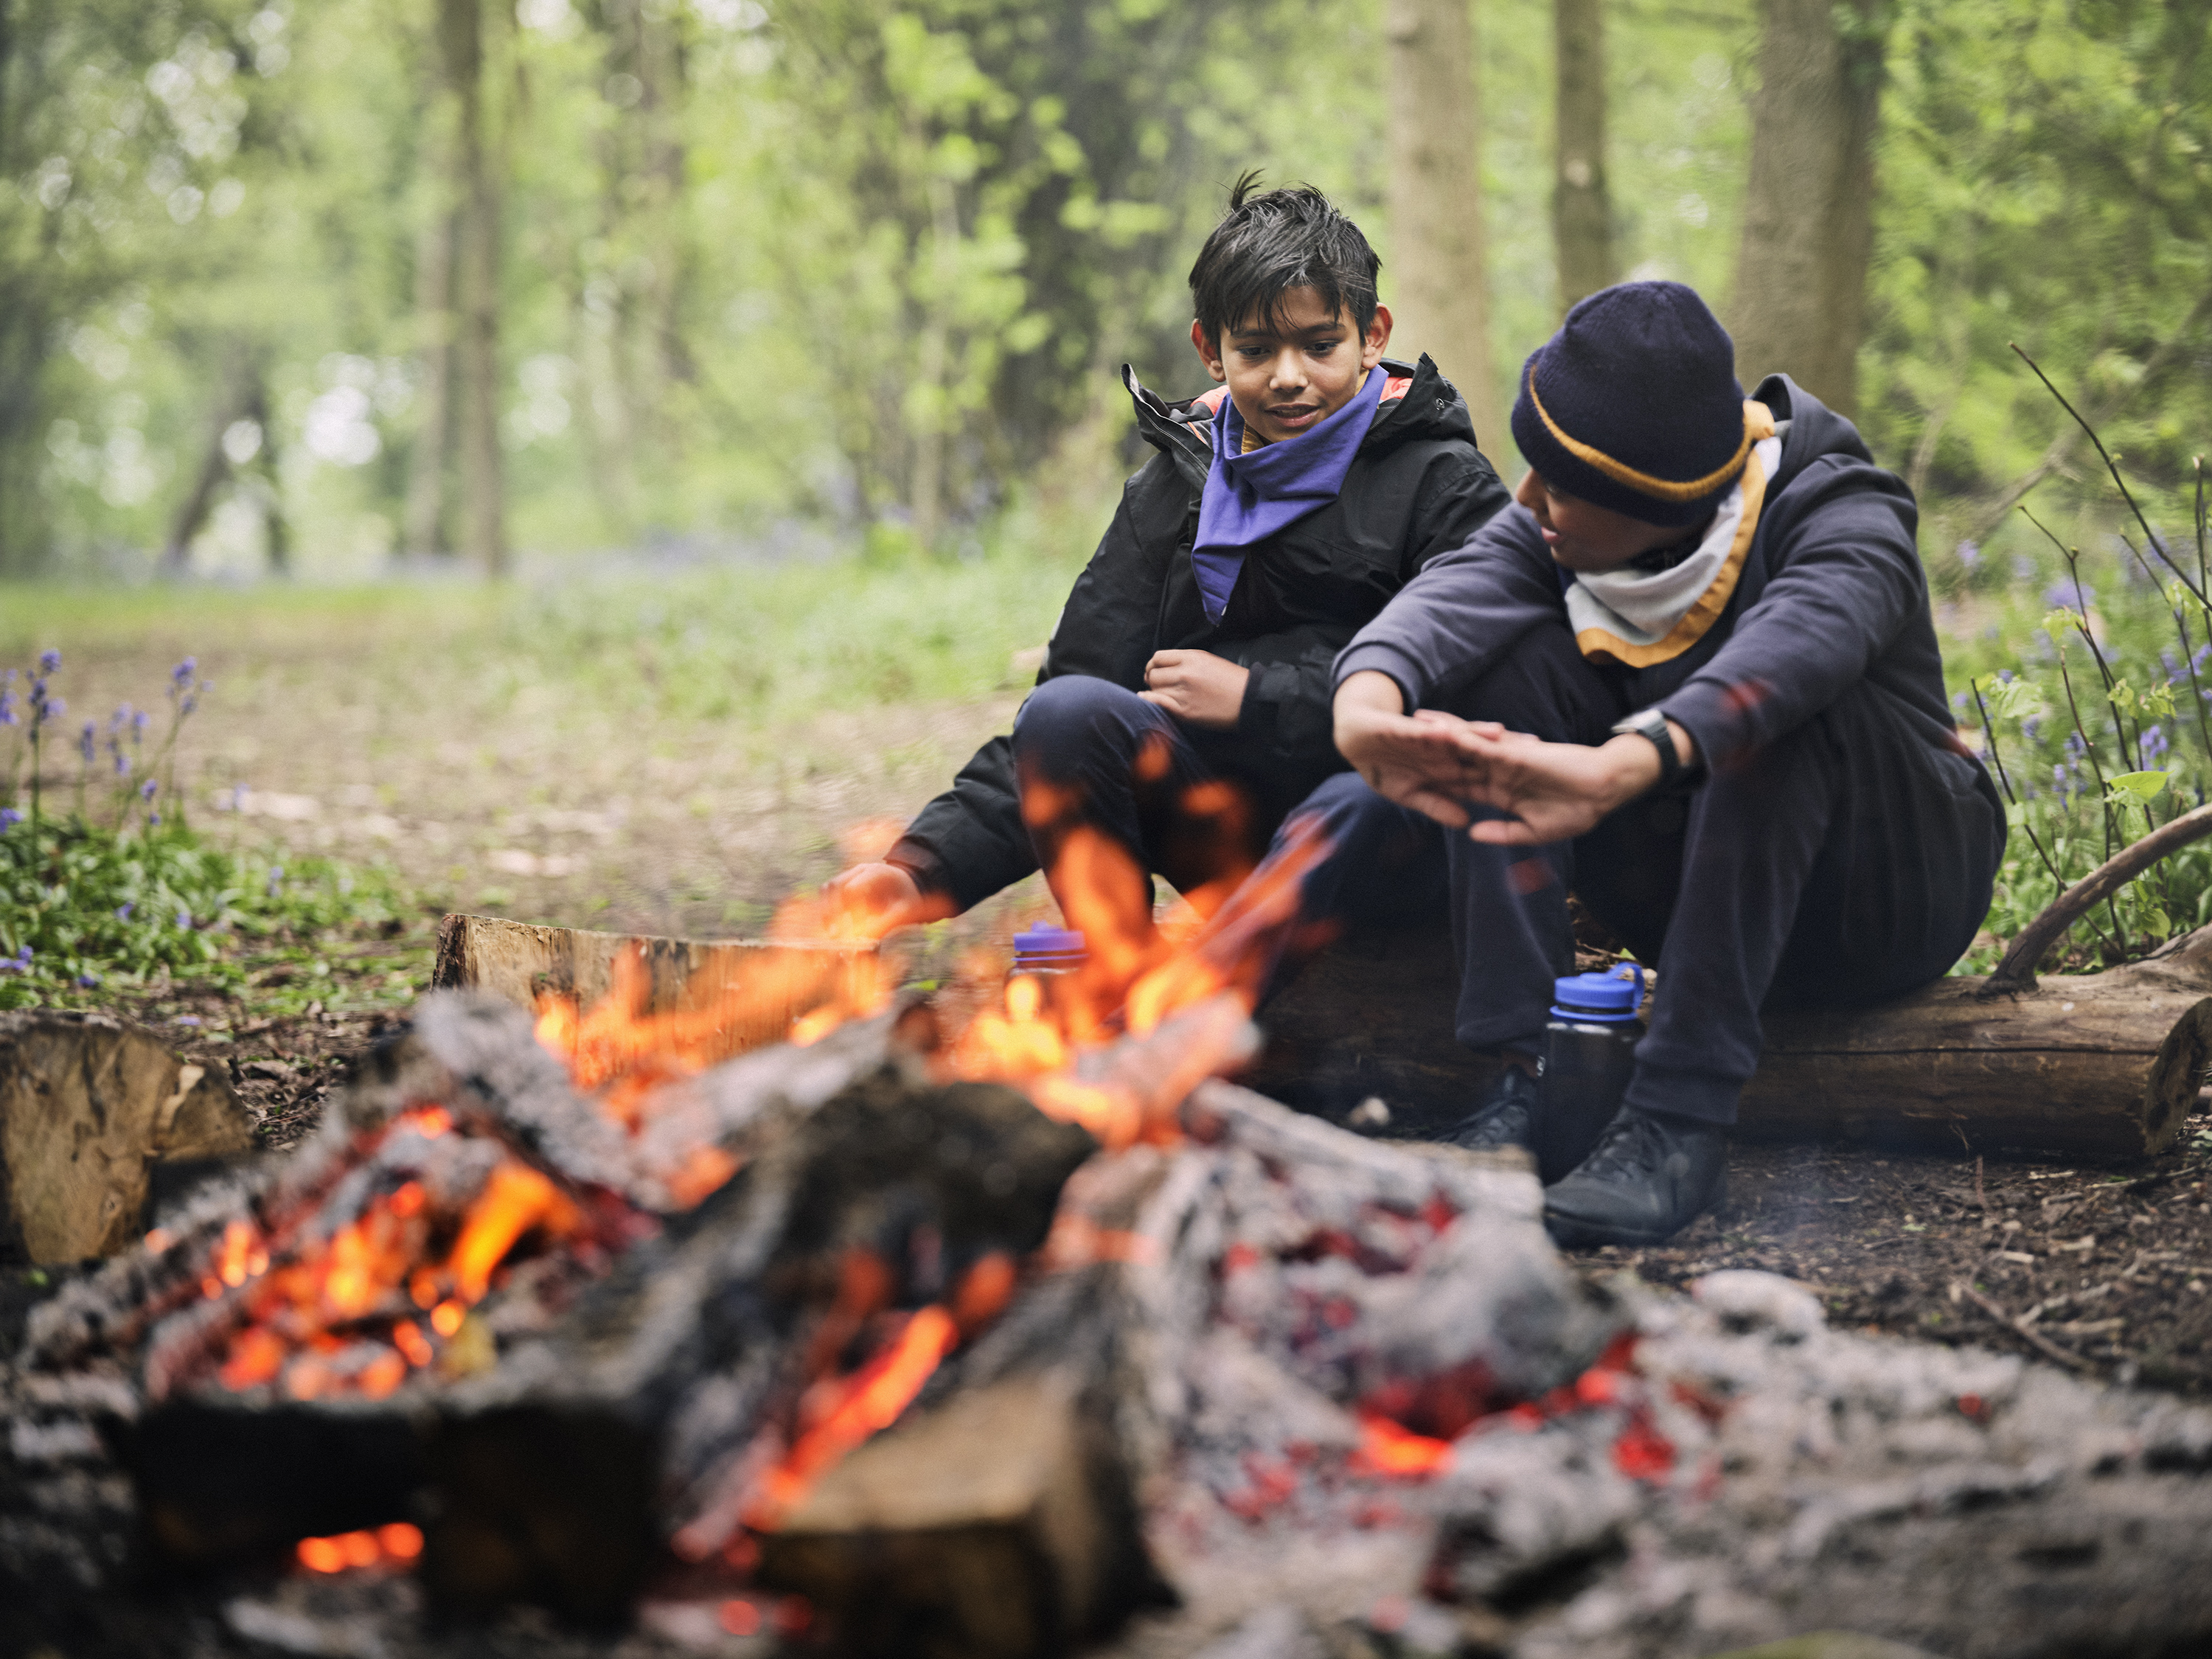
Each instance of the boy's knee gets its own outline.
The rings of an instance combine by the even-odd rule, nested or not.
[[[1103,738],[1118,748],[1131,744],[1137,734],[1155,722],[1146,718],[1152,708],[1133,693],[1103,678],[1070,674],[1047,681],[1033,691],[1018,714],[1012,735],[1017,755],[1062,766],[1089,752]]]

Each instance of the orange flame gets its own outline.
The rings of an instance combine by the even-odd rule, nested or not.
[[[801,1407],[802,1420],[810,1421],[781,1462],[766,1473],[745,1521],[757,1529],[772,1529],[794,1507],[819,1476],[900,1415],[957,1342],[960,1332],[953,1315],[941,1305],[931,1304],[908,1318],[895,1338],[848,1378],[826,1379],[810,1389]]]
[[[457,1218],[439,1217],[422,1182],[411,1180],[370,1198],[356,1218],[326,1237],[299,1246],[271,1269],[268,1247],[249,1222],[232,1222],[216,1248],[209,1281],[220,1291],[234,1268],[246,1291],[246,1322],[230,1338],[215,1370],[217,1382],[234,1391],[276,1382],[289,1397],[303,1400],[350,1394],[380,1400],[399,1389],[411,1370],[429,1369],[466,1322],[465,1310],[489,1294],[493,1273],[533,1231],[562,1239],[577,1237],[586,1226],[581,1210],[544,1175],[509,1157],[495,1165],[483,1188]],[[436,1134],[451,1132],[451,1119],[440,1109],[416,1109],[393,1123]],[[440,1264],[434,1241],[457,1219],[452,1247]],[[427,1309],[428,1333],[416,1319]]]
[[[769,927],[769,940],[785,948],[750,953],[719,986],[688,985],[685,1006],[650,1012],[654,990],[642,946],[626,948],[615,957],[609,991],[586,1012],[574,996],[548,992],[538,998],[536,1034],[542,1045],[563,1060],[580,1089],[598,1091],[604,1110],[634,1133],[649,1114],[652,1097],[663,1085],[777,1037],[809,1043],[848,1019],[871,1015],[888,1006],[896,977],[892,964],[862,947],[878,939],[893,921],[811,896],[786,902]]]

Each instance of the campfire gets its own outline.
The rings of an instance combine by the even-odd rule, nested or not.
[[[1714,1583],[1754,1570],[1781,1584],[1880,1514],[2051,1494],[2101,1465],[2033,1464],[2024,1414],[2132,1437],[2115,1456],[2148,1470],[2212,1444],[2203,1421],[2063,1394],[1989,1356],[1916,1356],[1897,1384],[1783,1281],[1725,1274],[1700,1310],[1587,1286],[1545,1239],[1535,1178],[1515,1160],[1362,1139],[1221,1080],[1257,1052],[1253,999],[1296,935],[1295,893],[1314,842],[1180,928],[1154,924],[1148,882],[1109,842],[1075,834],[1057,875],[1090,951],[1079,971],[1044,981],[970,963],[959,994],[907,994],[869,920],[794,902],[761,951],[690,1006],[657,1004],[646,958],[623,953],[601,1000],[550,991],[528,1010],[482,992],[433,994],[296,1152],[206,1185],[131,1251],[38,1310],[23,1364],[40,1435],[82,1448],[56,1425],[94,1424],[131,1474],[148,1565],[299,1586],[402,1579],[462,1620],[537,1602],[589,1626],[631,1623],[709,1641],[756,1634],[850,1653],[1055,1654],[1168,1602],[1215,1628],[1284,1601],[1453,1651],[1501,1643],[1513,1609],[1561,1595],[1738,1502],[1796,1515],[1778,1554],[1697,1566]],[[1881,1503],[1804,1484],[1820,1460],[1899,1464],[1915,1494]],[[1971,1479],[1949,1469],[1963,1434],[1984,1448]],[[239,1630],[277,1616],[249,1598]],[[1788,1419],[1780,1452],[1758,1437]]]

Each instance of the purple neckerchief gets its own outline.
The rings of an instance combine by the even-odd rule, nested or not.
[[[1192,561],[1208,621],[1219,623],[1243,566],[1246,550],[1337,498],[1346,472],[1371,423],[1389,375],[1378,364],[1347,404],[1307,433],[1242,453],[1245,428],[1232,398],[1223,397],[1213,419],[1212,459],[1203,492]]]

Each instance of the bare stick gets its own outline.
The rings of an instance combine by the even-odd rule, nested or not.
[[[2090,423],[2069,402],[2031,356],[2012,342],[2008,345],[2021,357],[2080,427],[2095,447],[2119,492],[2146,536],[2149,547],[2203,605],[2212,605],[2204,589],[2191,580],[2186,572],[2167,555],[2124,482],[2113,459]]]
[[[2091,1363],[2051,1341],[2024,1322],[2009,1315],[2002,1306],[1970,1285],[1954,1280],[1954,1286],[1984,1312],[2049,1358],[2075,1370],[2094,1370]]]
[[[2212,834],[2212,805],[2182,814],[2121,851],[2079,883],[2062,893],[2015,937],[1978,994],[1985,997],[2034,989],[2037,969],[2047,950],[2088,909],[2104,901],[2142,872],[2185,846]]]

